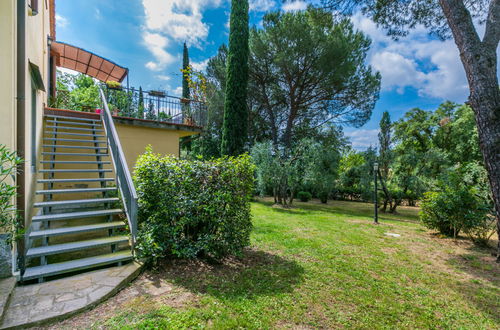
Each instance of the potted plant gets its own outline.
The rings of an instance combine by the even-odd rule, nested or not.
[[[190,116],[185,116],[183,122],[185,123],[183,124],[190,125],[195,125],[194,119],[189,115]]]
[[[106,84],[109,89],[117,90],[121,90],[122,89],[122,85],[119,82],[115,81],[106,81]]]
[[[150,91],[147,93],[151,96],[162,97],[162,98],[166,96],[165,92],[164,91],[156,90],[157,91],[154,90]]]

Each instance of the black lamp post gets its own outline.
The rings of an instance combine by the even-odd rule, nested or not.
[[[375,162],[374,165],[374,224],[378,224],[378,190],[377,186],[378,166],[379,166],[378,162]]]

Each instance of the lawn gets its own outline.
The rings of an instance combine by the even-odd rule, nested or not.
[[[381,215],[381,225],[372,225],[370,204],[347,202],[330,202],[326,206],[317,202],[297,203],[293,209],[274,208],[267,200],[251,204],[255,227],[252,236],[252,245],[245,253],[243,258],[230,258],[219,266],[199,261],[170,261],[144,273],[133,283],[110,300],[90,311],[52,326],[56,328],[226,328],[414,328],[500,328],[500,268],[488,250],[475,248],[469,241],[440,238],[424,229],[417,221],[418,217],[416,208],[401,208],[398,215]],[[397,233],[400,237],[389,236],[385,233]]]

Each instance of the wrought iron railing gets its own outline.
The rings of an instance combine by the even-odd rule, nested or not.
[[[138,89],[121,87],[117,89],[109,87],[105,84],[105,94],[112,112],[115,115],[126,117],[178,124],[183,124],[197,126],[205,126],[208,118],[207,111],[206,103],[195,100],[186,99],[168,95],[164,92],[160,91],[143,91]]]
[[[105,130],[115,170],[117,187],[118,187],[124,207],[132,237],[132,244],[135,245],[137,233],[137,222],[138,200],[137,194],[133,183],[132,178],[125,159],[121,145],[108,104],[106,97],[103,91],[99,87],[99,92],[102,103],[102,110],[101,115]]]
[[[161,91],[142,91],[138,89],[121,87],[117,89],[108,87],[106,84],[102,84],[101,88],[104,92],[112,115],[168,123],[192,125],[193,126],[206,126],[208,118],[207,107],[204,102],[171,96]],[[56,90],[56,97],[49,97],[49,104],[50,107],[88,112],[94,112],[100,102],[100,97],[97,99],[92,98],[86,99],[86,103],[82,103],[82,100],[75,99],[71,96],[71,92],[67,90]]]

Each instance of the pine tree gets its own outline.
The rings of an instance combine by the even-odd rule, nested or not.
[[[247,138],[248,124],[247,94],[248,76],[248,57],[249,49],[248,40],[249,36],[248,19],[248,11],[249,9],[248,0],[232,0],[230,22],[229,49],[227,62],[226,87],[226,91],[224,109],[224,116],[222,136],[221,153],[225,155],[238,155],[244,152]]]
[[[182,91],[182,96],[183,98],[190,99],[190,90],[188,80],[188,74],[186,71],[189,67],[189,58],[188,49],[185,42],[184,41],[183,56],[183,70]]]

